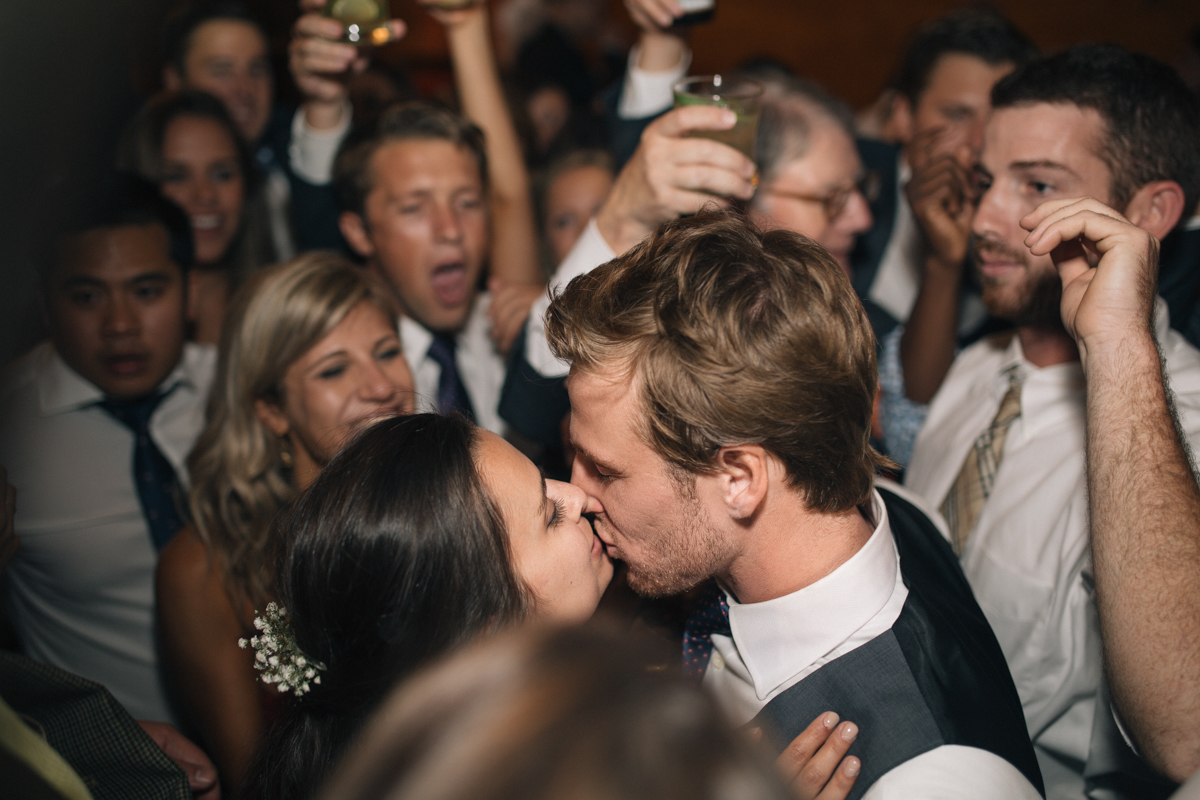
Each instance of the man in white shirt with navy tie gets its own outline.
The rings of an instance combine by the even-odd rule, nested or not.
[[[98,210],[59,242],[43,278],[43,297],[52,338],[8,367],[0,394],[0,458],[18,495],[14,523],[21,544],[8,568],[8,609],[26,655],[104,684],[136,719],[174,721],[159,672],[154,633],[154,574],[158,552],[180,526],[179,504],[186,481],[185,459],[201,429],[215,357],[212,348],[185,343],[185,269],[191,258],[190,228],[183,213],[147,186],[130,188],[98,204]]]

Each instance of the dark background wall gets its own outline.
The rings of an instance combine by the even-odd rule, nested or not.
[[[32,263],[37,248],[45,242],[56,211],[67,205],[80,187],[86,187],[107,163],[122,125],[141,99],[156,88],[158,33],[169,4],[159,0],[10,0],[0,3],[0,364],[27,348],[41,335]],[[694,31],[694,72],[720,71],[751,55],[771,55],[784,61],[857,105],[866,105],[877,96],[913,25],[958,5],[948,0],[846,0],[834,3],[799,0],[718,0],[718,20]],[[1177,0],[1090,1],[1086,0],[1008,0],[996,4],[1044,48],[1054,50],[1078,41],[1113,41],[1172,62],[1200,20],[1200,2]],[[433,83],[446,80],[444,43],[438,27],[409,0],[393,0],[393,13],[410,22],[411,36],[380,54],[387,60],[409,64]],[[288,28],[296,13],[293,0],[246,0],[273,29],[278,69],[284,71]],[[605,29],[611,42],[631,41],[633,34],[618,0],[609,0],[611,24]]]

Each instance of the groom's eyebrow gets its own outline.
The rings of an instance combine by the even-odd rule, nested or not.
[[[608,472],[613,472],[611,466],[594,455],[584,448],[572,442],[572,445],[578,454],[580,454],[595,467],[600,468]]]

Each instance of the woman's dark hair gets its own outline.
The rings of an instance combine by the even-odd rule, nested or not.
[[[298,646],[309,659],[325,663],[320,684],[289,706],[279,724],[266,736],[244,797],[300,800],[313,794],[352,736],[397,680],[487,630],[499,629],[526,616],[530,595],[512,567],[507,537],[499,511],[488,495],[475,464],[476,429],[462,418],[424,414],[390,419],[372,426],[347,445],[275,523],[283,549],[277,583]]]

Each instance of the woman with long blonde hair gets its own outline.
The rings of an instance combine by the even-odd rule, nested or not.
[[[402,353],[391,296],[361,269],[332,253],[312,253],[253,275],[234,298],[221,338],[216,376],[207,411],[207,424],[189,458],[191,523],[162,551],[156,575],[162,646],[189,721],[195,725],[230,789],[242,781],[264,730],[269,703],[256,681],[251,652],[238,649],[237,640],[252,633],[255,613],[272,600],[275,547],[269,532],[279,510],[314,480],[321,468],[353,434],[372,420],[412,412],[412,377]]]

